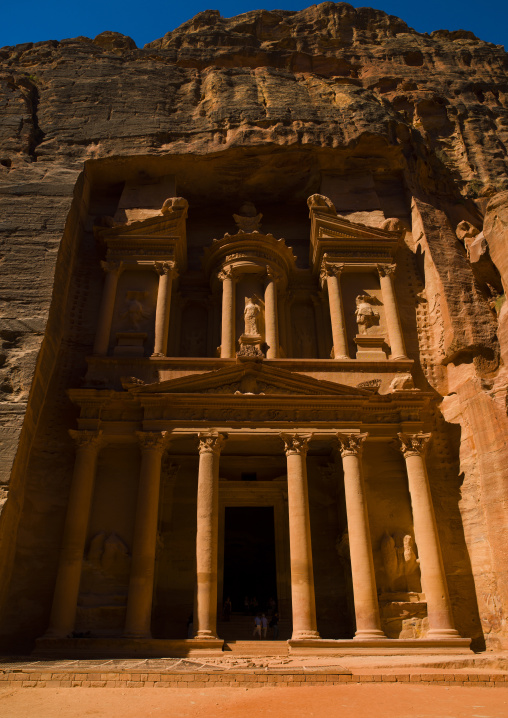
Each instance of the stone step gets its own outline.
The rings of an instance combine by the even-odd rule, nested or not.
[[[232,640],[225,641],[223,651],[232,653],[239,657],[272,656],[284,656],[289,654],[289,646],[286,640],[269,641],[259,640]]]

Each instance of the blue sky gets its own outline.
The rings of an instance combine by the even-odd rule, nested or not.
[[[0,47],[26,42],[75,37],[81,35],[92,38],[104,30],[114,30],[133,37],[139,47],[163,35],[205,9],[218,9],[225,18],[258,8],[298,10],[310,6],[312,2],[277,0],[273,3],[260,0],[238,0],[234,2],[218,0],[188,0],[184,2],[172,0],[146,0],[142,2],[131,0],[86,0],[82,2],[58,0],[4,0],[7,4],[1,14],[0,33]],[[430,32],[437,29],[461,29],[472,30],[481,39],[508,47],[508,0],[486,0],[482,2],[467,0],[426,0],[422,2],[379,0],[369,0],[362,2],[350,2],[354,7],[371,6],[400,17],[409,25],[420,32]]]

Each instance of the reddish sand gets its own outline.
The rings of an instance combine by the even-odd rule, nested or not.
[[[506,718],[508,714],[508,688],[465,688],[457,687],[377,684],[371,685],[289,688],[223,688],[186,690],[180,689],[64,688],[0,689],[0,717],[5,718],[144,718],[185,718],[189,717],[224,718],[268,717],[273,718],[322,718],[351,717],[352,710],[354,718]]]

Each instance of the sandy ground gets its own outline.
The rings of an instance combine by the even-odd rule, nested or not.
[[[181,689],[63,688],[0,689],[0,717],[5,718],[138,718],[245,718],[249,717],[292,718],[456,718],[508,718],[508,688],[467,688],[438,686],[386,685],[369,685],[289,688],[222,688],[185,690]]]

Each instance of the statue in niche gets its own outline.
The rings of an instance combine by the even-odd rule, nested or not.
[[[419,560],[416,556],[414,542],[412,536],[399,531],[390,536],[386,531],[381,540],[381,553],[386,580],[384,590],[390,592],[417,592],[421,591],[419,564]]]
[[[246,202],[239,208],[239,214],[233,214],[234,219],[240,232],[250,233],[251,232],[258,232],[261,220],[263,216],[262,214],[258,214],[253,202]]]
[[[368,295],[358,295],[356,298],[356,308],[355,315],[358,326],[358,332],[362,335],[368,334],[369,329],[379,323],[379,313],[373,309],[372,305],[374,298]]]
[[[195,357],[202,356],[204,352],[204,338],[202,334],[199,330],[194,329],[186,332],[184,339],[184,355],[190,357]]]
[[[314,347],[313,335],[308,326],[298,324],[296,327],[296,338],[299,356],[303,358],[309,358],[313,357],[315,352]]]
[[[140,291],[127,291],[126,296],[125,305],[126,309],[121,316],[123,323],[126,327],[132,330],[138,330],[146,318],[148,318],[149,314],[145,309],[143,302],[146,298],[148,292]]]
[[[246,297],[245,302],[244,317],[245,327],[244,334],[250,336],[259,336],[258,318],[261,311],[259,305],[255,303],[253,297]]]

